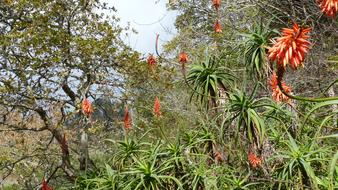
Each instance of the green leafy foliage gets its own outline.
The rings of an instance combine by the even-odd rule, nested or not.
[[[244,61],[246,65],[247,70],[253,75],[260,79],[264,76],[267,76],[268,66],[267,54],[266,53],[269,41],[269,39],[274,32],[277,32],[275,31],[271,31],[268,24],[264,24],[261,19],[261,21],[259,24],[255,24],[248,34],[242,35],[247,38],[246,39],[244,43],[245,50],[244,55]]]
[[[216,107],[216,101],[219,94],[218,89],[220,88],[226,91],[227,88],[235,78],[233,74],[232,74],[230,70],[222,66],[222,59],[212,55],[207,55],[204,61],[199,62],[192,65],[190,69],[188,74],[187,79],[188,84],[192,86],[193,91],[190,100],[195,96],[197,100],[203,105],[204,105],[208,108]]]
[[[111,159],[110,163],[102,164],[99,174],[95,175],[86,174],[78,179],[76,189],[148,189],[155,190],[160,188],[167,189],[191,189],[195,190],[202,189],[248,189],[258,183],[249,180],[248,176],[240,176],[236,177],[240,171],[235,169],[227,169],[216,164],[210,164],[209,160],[210,158],[206,146],[210,142],[217,143],[212,132],[206,129],[194,130],[188,133],[179,135],[174,143],[167,143],[164,141],[158,141],[154,143],[150,143],[146,140],[138,143],[137,154],[129,154],[129,161],[121,159]],[[124,155],[127,151],[126,147],[130,145],[132,140],[122,140],[114,151],[119,154]]]
[[[321,167],[326,165],[327,161],[328,149],[322,148],[319,149],[315,141],[312,141],[307,144],[299,146],[290,134],[288,134],[288,140],[285,142],[286,146],[286,150],[280,151],[276,157],[282,159],[283,164],[278,175],[278,178],[285,182],[290,181],[298,180],[302,184],[317,189],[318,187],[315,172],[314,165],[318,166],[317,167],[317,171]],[[289,189],[293,184],[284,183],[286,184],[280,183],[278,188],[280,188],[284,185]]]
[[[242,91],[236,90],[235,93],[231,94],[229,100],[229,108],[227,109],[231,114],[230,119],[226,119],[223,123],[230,122],[236,119],[237,123],[237,128],[236,132],[238,137],[239,131],[244,131],[247,135],[247,137],[251,143],[255,143],[260,146],[264,140],[266,131],[265,126],[264,119],[258,111],[259,110],[266,107],[274,107],[267,103],[271,100],[263,98],[261,99],[255,99],[254,95],[256,90],[256,87],[250,96],[246,96]]]

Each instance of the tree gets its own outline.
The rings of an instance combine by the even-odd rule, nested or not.
[[[83,99],[87,98],[91,101],[101,97],[112,97],[117,90],[123,92],[124,84],[123,78],[126,72],[122,69],[122,65],[128,65],[138,59],[138,54],[134,52],[121,41],[120,36],[123,29],[117,24],[118,20],[114,15],[106,16],[100,13],[106,11],[114,12],[115,8],[110,8],[96,0],[80,1],[73,0],[45,1],[40,0],[26,1],[14,1],[8,0],[0,5],[0,93],[1,118],[0,131],[5,136],[9,131],[20,132],[24,131],[23,136],[36,136],[40,138],[30,143],[36,143],[37,147],[33,146],[24,151],[19,151],[15,158],[5,159],[0,162],[1,171],[6,171],[1,175],[8,176],[14,168],[24,161],[32,161],[32,167],[44,172],[49,180],[54,171],[61,167],[69,180],[75,180],[78,169],[74,167],[73,153],[78,154],[80,169],[93,167],[88,156],[87,129],[95,121],[81,113],[81,103]],[[68,120],[76,117],[76,125],[72,126],[66,130],[65,124]],[[60,155],[61,164],[52,163],[55,154]],[[82,133],[82,140],[78,141],[72,137]],[[53,145],[54,139],[61,147],[62,151]],[[31,186],[33,181],[28,178],[25,186]],[[26,121],[33,119],[37,122],[32,124]],[[82,147],[78,152],[76,146]],[[8,147],[10,151],[17,149]],[[27,171],[27,176],[31,175]]]

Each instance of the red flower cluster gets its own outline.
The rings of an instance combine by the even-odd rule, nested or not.
[[[272,96],[275,101],[280,102],[287,102],[289,101],[289,97],[286,96],[281,90],[278,85],[278,79],[276,73],[273,73],[271,78],[269,82],[272,90]],[[291,92],[291,88],[286,85],[285,82],[282,82],[282,86],[285,92],[289,94]]]
[[[260,158],[255,155],[255,154],[250,151],[248,154],[248,158],[250,165],[254,168],[255,168],[261,165],[261,161],[262,162]]]
[[[46,183],[45,179],[43,179],[42,184],[41,190],[54,190],[52,188],[48,186],[47,181]]]
[[[214,29],[216,33],[222,33],[222,28],[221,24],[219,20],[216,20],[215,24],[214,25]],[[218,13],[221,3],[221,0],[213,0],[212,3],[215,8],[217,12]],[[218,15],[219,17],[219,14],[217,14]]]
[[[185,52],[181,52],[179,55],[179,61],[181,64],[182,68],[182,72],[185,73],[185,68],[186,64],[188,61],[188,56]]]
[[[331,17],[335,17],[338,11],[338,0],[321,0],[320,2],[319,0],[319,5],[321,9],[322,12],[327,15]]]
[[[91,104],[89,100],[86,98],[84,98],[82,102],[82,110],[84,114],[88,117],[89,116],[93,113],[93,109]]]
[[[179,55],[179,62],[182,64],[184,64],[188,62],[188,56],[185,52],[181,52]]]
[[[279,37],[272,47],[269,49],[268,53],[269,59],[273,61],[277,60],[277,63],[285,68],[288,63],[289,63],[292,69],[296,69],[300,66],[303,66],[303,62],[305,58],[305,54],[306,54],[310,44],[311,43],[306,40],[310,37],[306,35],[311,31],[311,28],[300,28],[297,24],[293,24],[293,28],[284,28],[282,31],[282,37]]]
[[[155,57],[153,56],[155,55],[149,54],[148,59],[147,57],[147,61],[148,65],[152,67],[156,65],[157,62]]]
[[[219,20],[217,20],[214,25],[214,29],[216,33],[222,33],[222,28],[221,24]]]
[[[215,159],[215,160],[217,163],[221,163],[223,160],[221,153],[217,151],[217,152],[214,153]]]
[[[158,97],[155,98],[154,107],[154,114],[156,117],[160,117],[162,115],[160,109],[160,102],[158,98]]]
[[[221,0],[213,0],[213,5],[217,11],[219,9],[221,2]]]
[[[129,113],[128,107],[126,105],[124,116],[124,126],[125,130],[127,130],[131,129],[132,125],[131,124],[131,119]]]

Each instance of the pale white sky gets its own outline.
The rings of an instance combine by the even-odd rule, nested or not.
[[[133,48],[138,51],[145,54],[151,53],[155,53],[155,43],[156,33],[160,34],[160,38],[159,45],[163,44],[174,36],[175,32],[174,21],[175,21],[176,13],[172,11],[168,12],[166,9],[166,4],[169,0],[103,0],[103,2],[107,2],[110,6],[114,6],[117,10],[117,15],[121,20],[121,25],[126,26],[129,22],[132,29],[133,28],[138,32],[137,34],[129,33],[129,37],[123,36],[124,41],[128,44]]]

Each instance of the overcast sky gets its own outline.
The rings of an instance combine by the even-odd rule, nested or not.
[[[135,29],[139,33],[135,34],[130,33],[130,37],[124,37],[124,41],[128,44],[133,48],[138,51],[145,54],[151,53],[155,53],[155,43],[156,33],[160,34],[160,38],[159,45],[160,45],[171,39],[176,32],[173,24],[174,24],[176,13],[172,11],[168,12],[166,9],[166,4],[169,0],[104,0],[102,1],[107,2],[110,6],[114,6],[117,10],[117,15],[121,20],[121,25],[126,26],[129,22],[131,27]]]

